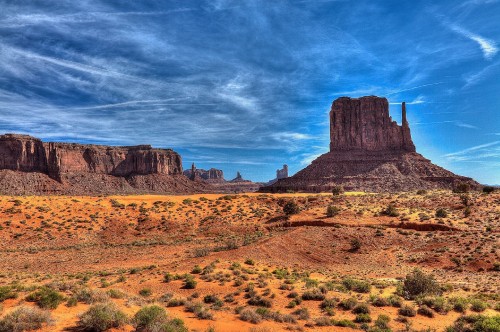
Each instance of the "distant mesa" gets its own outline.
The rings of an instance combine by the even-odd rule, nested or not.
[[[341,185],[347,190],[353,190],[377,192],[392,192],[439,188],[452,188],[461,183],[465,183],[474,188],[480,185],[472,179],[456,175],[449,171],[432,163],[416,152],[406,115],[406,104],[402,103],[402,124],[398,125],[390,116],[387,98],[373,96],[357,98],[341,97],[333,102],[330,113],[330,152],[320,156],[307,167],[291,177],[277,180],[274,184],[263,187],[260,191],[271,192],[300,191],[313,192],[328,191],[335,186]]]
[[[39,139],[28,135],[6,134],[0,136],[0,193],[12,195],[39,194],[69,194],[80,195],[103,194],[136,193],[191,193],[204,191],[210,187],[204,184],[195,184],[187,179],[183,174],[181,156],[173,150],[167,149],[155,149],[149,145],[127,146],[118,147],[98,145],[88,145],[69,143],[43,142]]]
[[[195,180],[199,179],[212,183],[218,183],[225,182],[223,171],[218,169],[212,168],[208,170],[200,169],[196,168],[195,164],[193,162],[191,169],[185,170],[183,174],[192,180]]]
[[[249,180],[244,179],[239,171],[238,170],[236,177],[228,182],[235,183],[239,183],[248,182],[252,182]]]
[[[288,177],[288,165],[284,164],[282,169],[277,169],[276,172],[276,178],[269,181],[266,185],[270,185],[275,183],[276,182],[281,179],[284,179]]]

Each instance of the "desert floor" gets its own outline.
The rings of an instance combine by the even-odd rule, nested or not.
[[[23,306],[44,308],[52,315],[50,324],[42,324],[42,331],[81,331],[80,315],[97,303],[113,303],[131,319],[141,307],[155,304],[166,309],[169,319],[180,318],[189,331],[272,331],[290,330],[347,331],[372,328],[380,314],[390,316],[389,327],[394,331],[443,330],[464,315],[477,314],[498,318],[500,307],[500,262],[499,253],[500,193],[453,193],[449,191],[431,191],[418,193],[383,194],[347,193],[335,196],[331,194],[248,194],[228,195],[206,194],[183,196],[121,196],[87,197],[47,196],[0,197],[0,320]],[[401,298],[402,280],[416,268],[435,276],[441,293],[409,300]],[[48,289],[62,297],[44,304],[36,294]],[[422,310],[415,315],[404,316],[400,305],[414,308],[431,307],[426,316]],[[130,320],[112,331],[134,331],[134,320]],[[285,215],[284,206],[299,208],[296,214]]]

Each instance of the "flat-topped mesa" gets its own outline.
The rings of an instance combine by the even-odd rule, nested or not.
[[[402,106],[402,125],[400,126],[389,116],[388,99],[374,96],[368,96],[366,97],[356,98],[342,97],[335,100],[332,104],[330,115],[330,151],[334,152],[351,151],[355,150],[364,151],[395,151],[416,152],[415,147],[412,141],[409,127],[406,117],[406,113],[405,102]]]
[[[65,174],[88,173],[110,175],[122,177],[134,175],[143,175],[156,174],[173,175],[182,174],[182,163],[180,155],[172,150],[162,149],[154,149],[150,145],[128,146],[109,146],[66,143],[43,142],[37,138],[25,135],[6,134],[0,136],[0,169],[5,169],[24,172],[38,172],[46,174],[60,182]]]

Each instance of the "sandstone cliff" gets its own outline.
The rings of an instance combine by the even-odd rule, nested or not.
[[[434,164],[416,152],[415,146],[412,140],[409,126],[406,116],[406,104],[402,104],[402,126],[399,125],[389,117],[388,99],[372,96],[357,99],[345,97],[339,98],[333,102],[330,113],[330,152],[318,157],[312,164],[291,177],[279,180],[272,185],[261,188],[261,191],[282,192],[290,190],[316,192],[329,190],[334,186],[341,185],[348,190],[355,190],[379,192],[388,191],[405,191],[421,189],[444,188],[452,188],[463,181],[473,187],[479,187],[478,183],[469,178],[456,175]]]
[[[184,171],[184,175],[191,179],[197,178],[197,177],[208,182],[212,183],[216,183],[225,182],[223,171],[218,169],[212,168],[208,170],[201,169],[195,168],[194,163],[192,168]]]
[[[115,147],[95,145],[87,145],[67,143],[44,143],[39,139],[25,135],[8,134],[0,136],[0,192],[6,194],[29,194],[60,193],[83,194],[110,193],[142,193],[146,192],[159,193],[176,193],[193,192],[204,189],[192,184],[182,173],[182,163],[181,156],[172,150],[166,149],[155,149],[148,145],[143,145],[127,147]]]

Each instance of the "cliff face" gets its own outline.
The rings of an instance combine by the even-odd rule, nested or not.
[[[338,151],[355,150],[375,151],[394,150],[411,152],[415,152],[415,147],[412,141],[409,127],[406,117],[406,110],[404,106],[402,126],[399,126],[389,115],[388,100],[385,98],[370,96],[357,99],[345,97],[339,98],[333,102],[330,113],[330,152]]]
[[[6,171],[39,173],[37,182],[45,182],[40,190],[34,187],[30,192],[36,193],[46,191],[51,192],[50,186],[54,187],[54,192],[72,192],[92,194],[98,192],[114,193],[133,192],[137,189],[141,192],[145,191],[158,192],[159,187],[161,192],[168,192],[171,185],[171,192],[197,191],[182,174],[182,163],[181,156],[172,150],[166,149],[155,149],[148,145],[125,147],[117,147],[63,143],[45,143],[36,138],[25,135],[6,134],[0,136],[0,170]],[[181,182],[186,182],[176,189],[174,178]],[[43,175],[55,181],[45,181]],[[140,177],[151,177],[146,181]],[[16,182],[21,183],[23,179],[19,178]],[[25,188],[27,184],[22,184],[21,187]],[[151,179],[154,175],[158,180]],[[0,184],[0,189],[5,187]],[[141,188],[136,188],[139,183]],[[24,190],[18,190],[22,194]],[[11,178],[16,176],[10,174]]]
[[[388,102],[386,98],[369,96],[357,99],[345,97],[335,100],[332,105],[330,115],[330,152],[319,157],[310,165],[293,176],[278,181],[261,189],[261,191],[280,192],[291,190],[316,192],[323,191],[328,191],[335,186],[342,185],[345,189],[377,192],[390,191],[395,192],[422,189],[445,188],[452,188],[459,183],[465,183],[474,188],[480,185],[472,179],[456,175],[449,171],[433,164],[429,160],[418,154],[412,141],[409,125],[406,116],[406,104],[402,104],[402,126],[398,125],[389,115]]]
[[[206,181],[211,182],[224,182],[224,175],[222,170],[211,168],[208,170],[193,168],[184,171],[184,175],[191,179],[195,178],[199,178]]]

